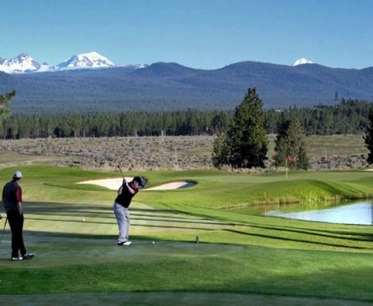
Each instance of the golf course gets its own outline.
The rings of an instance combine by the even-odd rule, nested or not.
[[[148,178],[148,185],[134,198],[130,207],[131,219],[130,239],[134,243],[130,246],[116,246],[118,230],[112,207],[116,194],[114,190],[93,184],[77,184],[89,180],[121,178],[120,172],[89,171],[73,167],[62,167],[39,164],[39,160],[29,165],[23,162],[24,156],[4,154],[0,155],[4,166],[0,172],[1,181],[5,184],[16,170],[22,171],[24,178],[20,181],[23,191],[25,217],[24,237],[27,250],[35,254],[34,259],[17,262],[10,261],[11,238],[10,228],[6,226],[0,252],[0,297],[3,305],[191,305],[368,305],[373,303],[372,279],[373,269],[373,226],[320,223],[237,213],[233,208],[242,206],[274,204],[373,198],[373,171],[307,171],[290,172],[287,179],[283,172],[254,174],[209,170],[126,172],[126,176],[140,175]],[[173,182],[190,182],[190,188],[159,190],[150,188]],[[0,222],[3,229],[5,217]]]

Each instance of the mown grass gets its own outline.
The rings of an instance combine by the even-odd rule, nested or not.
[[[25,203],[25,239],[29,250],[36,253],[34,260],[15,263],[9,261],[10,247],[10,234],[7,230],[0,252],[0,293],[8,295],[30,294],[35,295],[64,294],[54,300],[80,304],[76,300],[88,293],[137,293],[138,301],[146,300],[148,295],[158,293],[169,294],[167,302],[174,305],[179,304],[180,295],[171,296],[170,293],[182,293],[185,306],[193,303],[196,293],[203,294],[203,305],[216,305],[214,294],[226,294],[233,304],[246,305],[251,295],[258,304],[271,304],[292,303],[289,297],[295,298],[294,304],[323,304],[331,301],[335,304],[373,302],[371,287],[373,267],[373,226],[361,226],[319,223],[240,214],[227,210],[232,207],[270,202],[277,203],[302,201],[309,193],[325,200],[337,198],[368,197],[373,194],[373,173],[364,171],[304,172],[291,172],[287,180],[284,173],[253,175],[210,170],[172,171],[153,171],[137,173],[149,177],[149,186],[180,180],[194,181],[198,185],[189,189],[170,191],[140,191],[131,207],[132,222],[131,235],[134,244],[129,248],[116,247],[117,226],[111,208],[116,192],[89,185],[75,185],[76,182],[89,179],[120,176],[118,172],[101,173],[71,168],[21,165],[0,171],[0,179],[4,184],[18,168],[25,174],[22,181]],[[102,299],[91,302],[99,305]],[[197,235],[201,243],[194,243]]]
[[[6,268],[1,271],[9,276],[2,279],[3,292],[14,294],[24,294],[68,292],[72,293],[85,292],[118,292],[123,291],[132,292],[136,291],[149,292],[153,291],[220,292],[232,292],[308,296],[329,297],[367,300],[371,299],[370,286],[372,264],[370,254],[349,254],[334,252],[323,252],[295,250],[282,250],[271,248],[232,246],[223,246],[207,244],[194,245],[186,243],[172,244],[157,244],[153,246],[139,245],[121,254],[116,250],[118,260],[96,260],[89,255],[85,258],[89,263],[73,262],[46,267],[37,266],[37,259],[29,264],[23,263],[16,268]],[[106,246],[107,252],[111,253],[113,248]]]

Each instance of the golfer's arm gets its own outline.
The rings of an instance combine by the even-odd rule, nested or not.
[[[131,194],[135,194],[136,192],[136,190],[135,190],[130,186],[128,182],[124,180],[124,182],[122,186],[122,188],[124,184],[125,185]]]
[[[22,191],[19,187],[16,191],[17,207],[20,214],[22,214],[23,207],[22,206]]]
[[[19,213],[22,214],[23,209],[22,204],[22,202],[18,202],[17,205]]]

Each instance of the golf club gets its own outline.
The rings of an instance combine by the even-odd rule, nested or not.
[[[139,189],[143,189],[147,183],[147,179],[145,177],[141,177],[141,184]],[[125,180],[125,178],[121,168],[121,166],[122,165],[118,164],[118,167],[122,176],[123,180]]]
[[[7,222],[8,218],[7,220],[7,216],[5,219],[4,226],[1,237],[0,242],[0,246],[2,243],[4,234]]]
[[[120,164],[118,164],[118,167],[121,173],[123,179],[124,179],[124,175],[121,168]]]

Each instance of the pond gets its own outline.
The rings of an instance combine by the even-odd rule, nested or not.
[[[248,214],[272,216],[311,221],[346,224],[369,225],[373,225],[373,202],[371,200],[365,201],[333,204],[327,203],[299,204],[271,205],[265,204],[253,207],[235,208],[231,210],[241,213]]]

